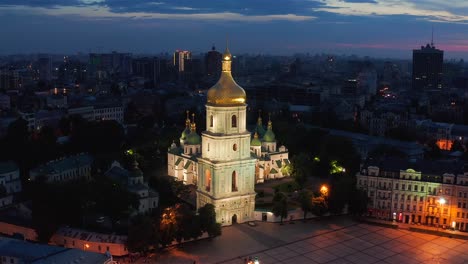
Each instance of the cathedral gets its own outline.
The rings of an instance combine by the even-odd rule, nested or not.
[[[206,130],[198,136],[193,113],[191,122],[188,111],[184,130],[181,135],[179,145],[174,142],[168,150],[168,175],[172,176],[186,184],[193,184],[197,186],[197,209],[208,203],[215,205],[217,221],[224,226],[253,220],[254,216],[255,198],[254,184],[270,179],[288,176],[285,167],[289,165],[288,152],[284,145],[277,148],[271,120],[268,121],[267,130],[263,126],[262,120],[259,116],[253,137],[247,129],[246,124],[247,108],[245,91],[234,80],[231,74],[232,55],[227,48],[222,57],[222,70],[220,78],[216,84],[208,90],[206,108]]]

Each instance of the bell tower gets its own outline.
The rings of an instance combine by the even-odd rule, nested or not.
[[[208,92],[206,107],[206,131],[202,132],[202,155],[199,159],[199,180],[197,184],[197,209],[208,203],[215,205],[217,221],[224,226],[253,220],[254,216],[255,198],[254,186],[255,182],[255,167],[256,159],[251,157],[250,150],[250,143],[251,135],[246,126],[246,92],[234,80],[231,74],[232,55],[227,48],[222,57],[222,72],[219,80]]]

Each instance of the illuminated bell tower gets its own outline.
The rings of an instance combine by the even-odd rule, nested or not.
[[[231,73],[232,56],[227,48],[222,57],[222,73],[217,83],[208,90],[206,109],[206,131],[202,132],[202,155],[199,159],[199,180],[197,184],[197,209],[208,203],[215,205],[217,221],[224,226],[253,220],[254,216],[255,196],[254,186],[255,182],[255,159],[250,156],[250,142],[251,134],[246,128],[246,92],[234,80]]]

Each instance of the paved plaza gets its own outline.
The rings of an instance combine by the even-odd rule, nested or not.
[[[257,226],[239,225],[223,228],[223,235],[217,238],[190,243],[181,248],[173,248],[158,258],[157,263],[181,263],[192,264],[194,260],[198,263],[216,263],[241,264],[249,256],[258,257],[261,264],[276,263],[357,263],[361,264],[370,263],[435,263],[468,263],[468,240],[463,240],[413,232],[403,229],[394,229],[357,223],[347,218],[344,217],[319,221],[299,222],[283,225],[268,223],[261,223]]]

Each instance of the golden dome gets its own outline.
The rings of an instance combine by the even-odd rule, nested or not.
[[[232,106],[245,105],[246,99],[246,93],[243,88],[238,85],[234,80],[231,74],[231,61],[232,55],[227,48],[223,55],[222,62],[222,70],[220,78],[217,83],[208,90],[207,99],[207,104],[217,106]]]

